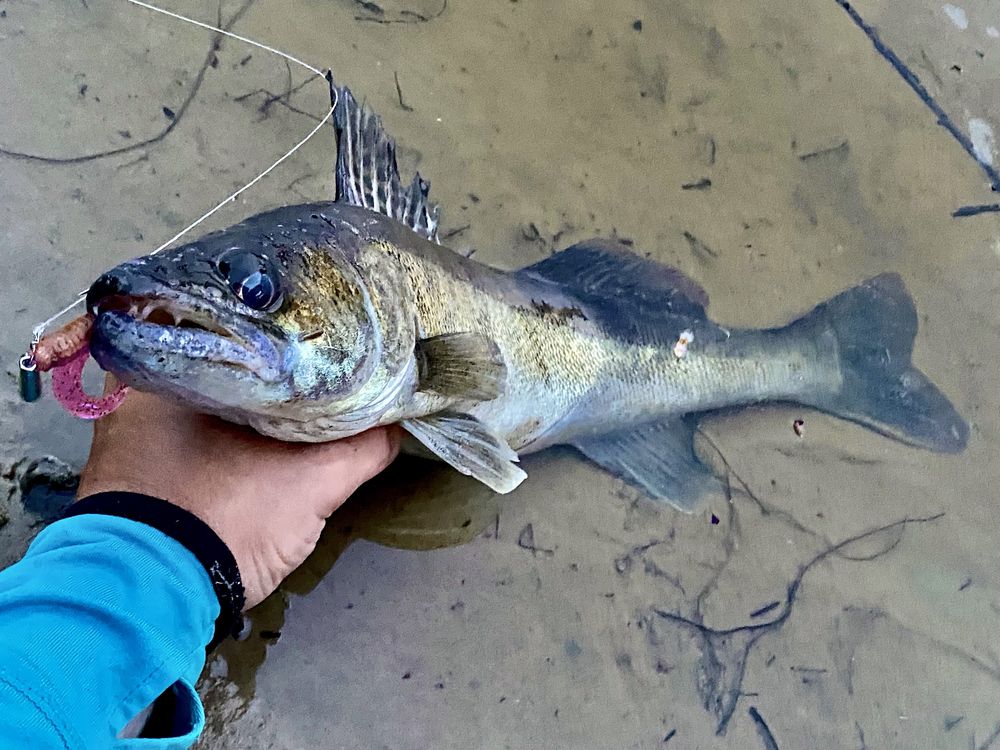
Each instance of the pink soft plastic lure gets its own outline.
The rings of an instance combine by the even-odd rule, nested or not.
[[[116,391],[100,397],[93,397],[84,391],[82,381],[83,371],[90,354],[89,341],[84,340],[77,351],[67,359],[52,367],[52,389],[57,400],[69,413],[84,419],[98,419],[114,411],[123,401],[128,389],[124,384],[118,383]]]

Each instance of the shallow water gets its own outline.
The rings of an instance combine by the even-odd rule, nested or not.
[[[892,270],[903,275],[921,314],[915,359],[973,425],[970,446],[957,458],[916,451],[830,417],[791,407],[745,410],[704,422],[699,449],[728,478],[729,494],[710,497],[695,516],[660,507],[564,450],[525,460],[530,480],[502,498],[451,472],[404,460],[339,512],[314,557],[254,613],[250,639],[225,645],[206,670],[207,748],[395,747],[767,748],[762,722],[779,747],[987,747],[1000,719],[1000,577],[992,486],[1000,484],[997,466],[998,230],[996,215],[953,220],[952,209],[992,200],[983,175],[834,2],[494,2],[380,1],[381,14],[354,0],[223,3],[223,21],[243,10],[234,28],[332,71],[382,114],[408,168],[418,164],[443,207],[445,242],[503,269],[519,267],[591,235],[616,236],[699,279],[711,295],[710,314],[725,326],[779,324],[870,275]],[[313,82],[289,94],[308,74],[231,40],[210,53],[211,35],[121,3],[89,1],[61,6],[12,1],[0,23],[10,95],[0,145],[9,150],[69,158],[135,144],[177,125],[158,141],[124,153],[66,165],[12,157],[0,159],[7,302],[14,311],[0,341],[10,375],[29,329],[113,262],[153,248],[274,160],[307,132],[326,105],[325,86]],[[208,225],[222,226],[269,207],[332,195],[332,137],[321,135]],[[25,408],[5,389],[4,460],[50,451],[79,464],[88,432],[48,403]],[[945,72],[956,48],[944,32],[921,48],[931,67]],[[14,507],[4,533],[12,551],[24,545],[31,514]],[[191,2],[169,6],[214,23],[216,5]],[[977,75],[994,80],[1000,46],[985,48]],[[949,106],[961,109],[962,91],[947,90]]]

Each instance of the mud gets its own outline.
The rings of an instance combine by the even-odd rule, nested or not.
[[[660,507],[561,449],[525,461],[530,479],[512,495],[500,498],[460,476],[417,461],[401,461],[335,516],[316,554],[254,613],[248,639],[227,644],[211,659],[201,683],[210,722],[201,748],[556,747],[617,748],[990,747],[1000,736],[1000,595],[995,504],[1000,338],[1000,228],[995,212],[953,217],[962,206],[991,204],[988,137],[974,119],[1000,124],[995,88],[1000,41],[988,31],[987,2],[964,6],[965,30],[933,2],[857,4],[977,148],[967,153],[837,2],[465,2],[436,0],[171,3],[170,6],[286,50],[334,74],[372,102],[400,143],[401,161],[430,177],[443,208],[442,234],[456,249],[503,268],[521,267],[577,240],[597,235],[624,238],[638,251],[682,269],[707,287],[713,319],[734,327],[778,324],[868,276],[889,270],[902,274],[922,315],[914,360],[954,401],[973,427],[969,448],[959,457],[933,456],[804,409],[777,407],[720,415],[703,423],[698,448],[728,481],[693,517]],[[14,560],[47,515],[20,498],[23,459],[52,453],[78,467],[86,455],[89,427],[60,413],[51,399],[28,407],[17,402],[14,375],[31,328],[116,260],[148,251],[250,179],[308,132],[327,105],[325,86],[276,58],[119,2],[3,3],[0,36],[10,99],[0,118],[0,206],[8,322],[0,336],[8,388],[0,390],[0,503],[6,502],[0,562]],[[208,224],[219,227],[266,208],[332,195],[332,135],[319,137]]]

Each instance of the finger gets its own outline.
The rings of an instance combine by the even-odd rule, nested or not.
[[[384,470],[395,458],[399,450],[400,437],[398,427],[372,429],[349,438],[331,443],[326,446],[333,463],[339,464],[338,468],[342,481],[357,486]]]
[[[395,427],[373,429],[349,438],[323,445],[321,462],[324,469],[325,480],[332,490],[323,514],[328,515],[339,506],[361,485],[385,469],[397,457],[402,432]]]
[[[109,372],[106,372],[104,378],[103,395],[110,395],[116,391],[119,386],[119,382],[115,376]]]

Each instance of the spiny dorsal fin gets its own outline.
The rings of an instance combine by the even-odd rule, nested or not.
[[[336,200],[368,209],[395,219],[427,239],[438,243],[439,206],[429,203],[428,198],[430,183],[416,173],[409,187],[403,187],[399,175],[395,151],[395,142],[383,129],[380,117],[364,104],[359,104],[347,87],[336,87],[334,91],[337,97],[333,121],[337,139],[336,184]]]
[[[622,296],[643,301],[652,301],[667,312],[704,318],[709,296],[698,283],[679,270],[642,257],[613,241],[601,239],[593,239],[571,246],[521,271],[543,277],[591,294],[613,297]]]

